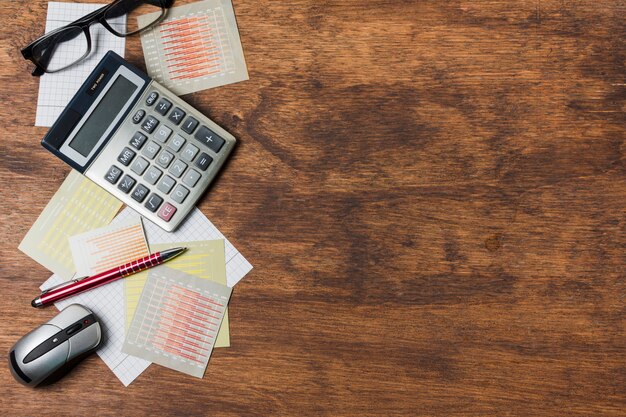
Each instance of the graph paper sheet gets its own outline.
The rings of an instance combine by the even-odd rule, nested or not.
[[[55,303],[56,307],[60,310],[73,303],[79,303],[92,310],[101,323],[104,336],[102,344],[96,352],[126,387],[150,365],[149,361],[124,354],[121,350],[125,335],[124,318],[124,293],[122,280],[118,280]],[[110,224],[114,229],[118,225],[126,225],[130,223],[140,221],[139,215],[127,208],[120,213]],[[53,275],[41,286],[42,290],[65,281],[57,275]]]
[[[156,269],[166,266],[172,269],[178,270],[203,279],[207,279],[223,285],[227,285],[226,272],[224,239],[203,241],[154,244],[150,244],[150,251],[154,253],[179,246],[188,248],[184,254],[169,261],[165,265],[157,266]],[[150,270],[147,270],[124,278],[126,329],[128,330]],[[226,347],[230,346],[228,311],[226,311],[215,342],[215,347]]]
[[[95,24],[90,27],[92,44],[91,53],[85,60],[65,70],[55,73],[45,74],[40,77],[40,81],[35,126],[52,126],[71,99],[107,51],[112,50],[123,57],[125,46],[125,38],[116,36],[110,33],[101,24]],[[45,29],[46,33],[68,24],[93,11],[104,6],[106,4],[94,4],[49,2]],[[54,59],[60,61],[69,60],[73,61],[85,51],[85,43],[84,38],[77,38],[63,44],[62,49],[56,53]],[[126,27],[126,15],[111,20],[112,26],[122,28]]]
[[[236,284],[252,269],[252,265],[243,256],[198,208],[194,208],[188,217],[179,227],[175,232],[167,232],[157,226],[148,220],[144,219],[144,228],[149,245],[160,243],[172,243],[224,239],[225,243],[226,265],[227,286],[232,287]]]
[[[76,270],[73,262],[68,238],[73,235],[106,225],[113,219],[123,204],[106,191],[76,171],[72,170],[47,205],[19,245],[20,250],[51,271],[59,275],[62,280],[69,280],[74,274]]]
[[[123,352],[140,357],[199,378],[203,377],[232,290],[224,285],[163,266],[163,267],[151,269],[123,346]]]
[[[176,94],[181,95],[248,79],[248,74],[232,5],[230,0],[206,0],[187,5],[171,8],[162,23],[142,33],[141,39],[148,75]],[[152,13],[138,17],[140,25],[153,20]]]

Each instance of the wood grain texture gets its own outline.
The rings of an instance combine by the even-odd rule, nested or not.
[[[352,416],[375,415],[626,416],[626,241],[624,143],[626,128],[626,3],[622,1],[458,1],[320,0],[253,1],[233,0],[251,80],[182,97],[237,136],[240,143],[226,169],[199,207],[256,267],[235,289],[230,306],[232,348],[215,350],[204,379],[199,380],[153,365],[126,390],[95,355],[60,383],[37,392],[15,385],[6,367],[0,367],[2,415],[39,415],[43,402],[53,414],[87,415]],[[69,169],[37,144],[47,129],[33,127],[38,84],[18,50],[43,31],[46,1],[0,1],[0,165],[2,246],[0,360],[19,336],[53,315],[54,310],[32,311],[28,302],[49,273],[16,249],[19,243]],[[127,59],[143,68],[139,39],[127,41]]]

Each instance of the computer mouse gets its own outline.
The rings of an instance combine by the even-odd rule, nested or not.
[[[9,353],[9,367],[15,379],[24,385],[32,387],[49,384],[58,380],[83,359],[98,348],[102,340],[102,333],[100,323],[90,310],[79,304],[71,304],[49,321],[24,336],[14,344]]]

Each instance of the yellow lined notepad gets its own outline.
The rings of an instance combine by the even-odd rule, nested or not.
[[[71,236],[109,224],[123,204],[110,194],[76,171],[72,170],[19,245],[20,250],[65,280],[71,279],[75,271],[68,239]]]
[[[202,279],[207,279],[220,284],[227,285],[224,240],[211,240],[209,241],[183,242],[160,244],[151,244],[150,248],[152,253],[178,246],[189,248],[186,252],[165,264],[169,268],[184,272]],[[138,302],[148,276],[148,270],[124,279],[125,301],[126,310],[125,319],[125,325],[128,330]],[[230,347],[228,312],[226,311],[216,340],[215,347]]]

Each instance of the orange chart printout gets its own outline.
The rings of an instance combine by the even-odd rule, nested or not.
[[[158,82],[176,94],[180,95],[249,79],[233,10],[230,0],[207,0],[169,9],[165,18],[160,24],[141,34],[141,38],[148,74]],[[153,19],[149,15],[139,16],[140,25],[142,19]]]

